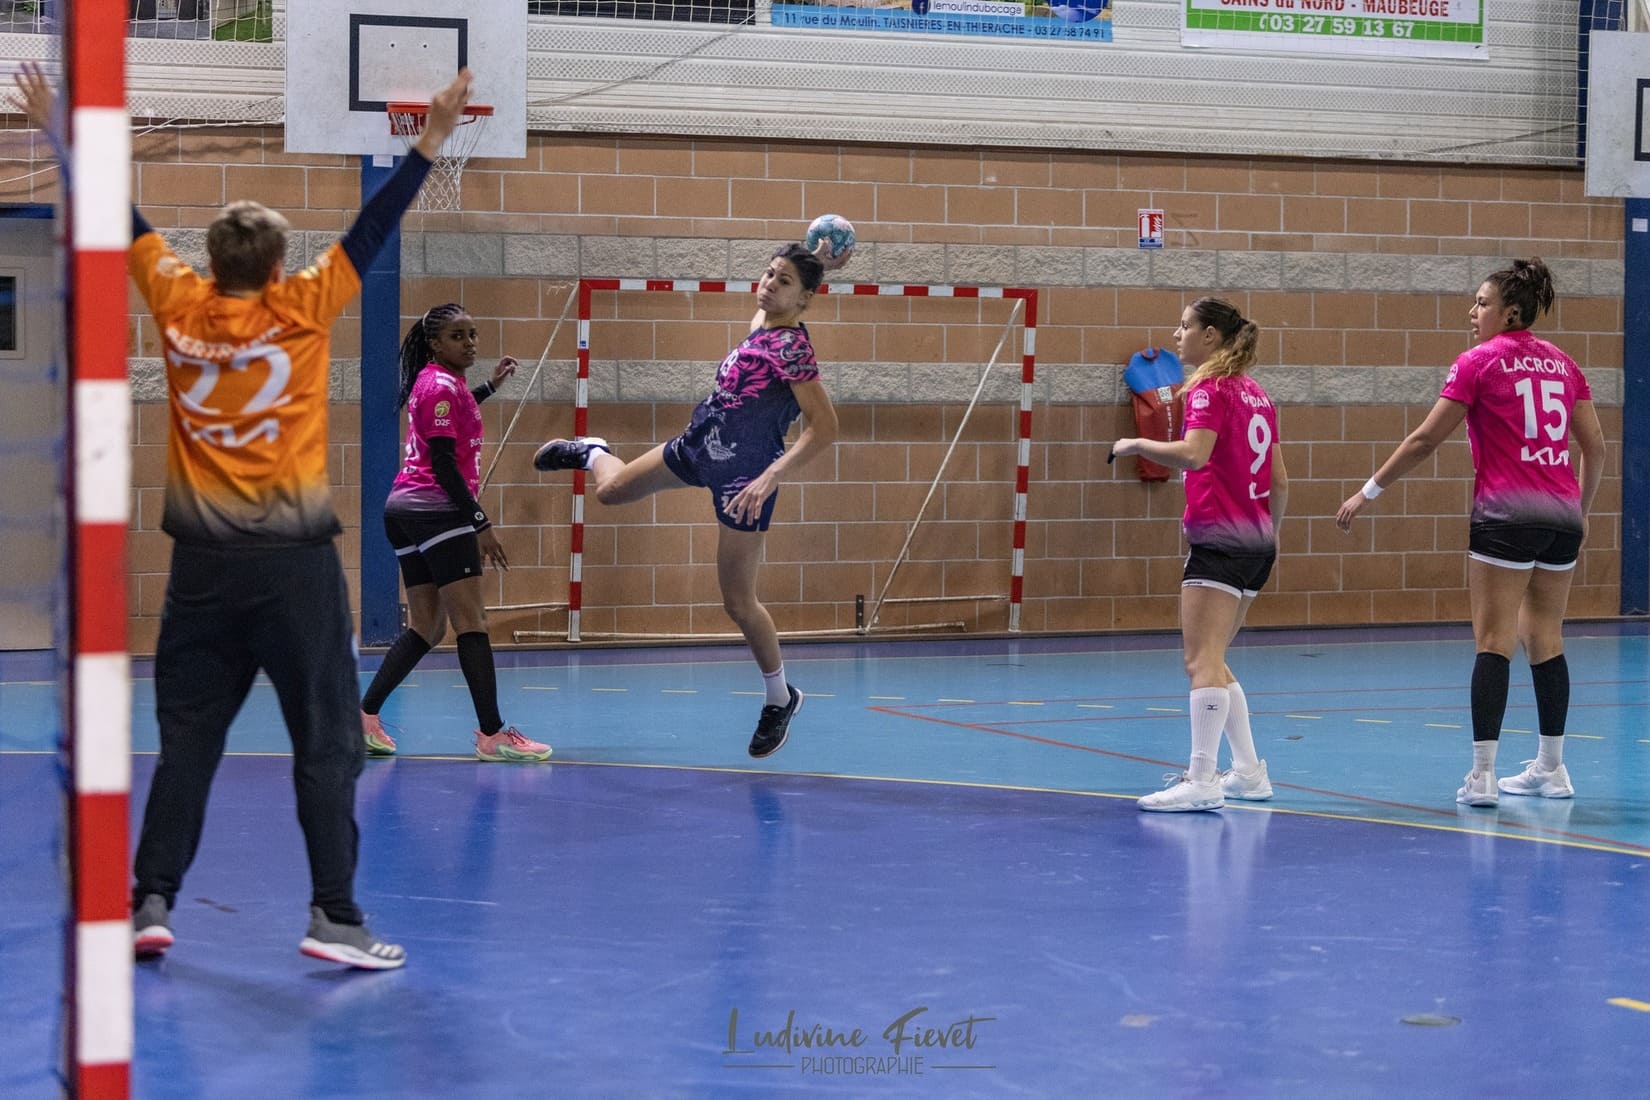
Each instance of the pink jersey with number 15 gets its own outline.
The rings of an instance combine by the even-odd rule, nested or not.
[[[1575,363],[1557,347],[1526,330],[1506,331],[1463,353],[1453,364],[1440,396],[1467,405],[1466,424],[1476,474],[1471,519],[1475,522],[1513,523],[1571,531],[1582,531],[1579,482],[1569,460],[1569,423],[1575,403],[1592,398],[1587,381]]]
[[[1184,433],[1199,429],[1214,431],[1217,438],[1206,465],[1185,473],[1186,505],[1182,522],[1189,543],[1237,554],[1263,554],[1275,551],[1275,538],[1269,502],[1273,446],[1279,441],[1276,408],[1262,387],[1248,376],[1204,380],[1189,387],[1185,402]]]

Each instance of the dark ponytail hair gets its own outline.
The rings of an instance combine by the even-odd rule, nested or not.
[[[778,247],[771,258],[782,258],[788,260],[795,268],[804,288],[811,292],[817,290],[823,278],[824,268],[821,260],[800,243],[792,243]]]
[[[405,407],[417,376],[431,360],[432,339],[446,323],[467,312],[460,303],[448,303],[431,308],[413,324],[402,341],[399,354],[399,374],[400,382],[397,409]]]
[[[1258,325],[1246,319],[1236,307],[1224,299],[1206,296],[1196,299],[1190,306],[1193,315],[1203,326],[1215,328],[1221,337],[1222,346],[1199,366],[1187,381],[1187,385],[1208,379],[1241,376],[1253,366],[1257,357]]]
[[[1529,329],[1542,314],[1550,310],[1555,300],[1555,291],[1552,274],[1540,257],[1514,260],[1511,266],[1493,273],[1484,280],[1496,288],[1503,305],[1517,307],[1519,315],[1515,323],[1509,323],[1508,328],[1514,330]]]

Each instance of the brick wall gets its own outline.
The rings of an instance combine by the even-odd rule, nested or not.
[[[1181,553],[1179,486],[1139,484],[1129,463],[1105,464],[1108,441],[1132,430],[1120,368],[1137,349],[1168,344],[1183,304],[1205,291],[1226,294],[1262,326],[1260,379],[1279,401],[1293,490],[1276,579],[1251,615],[1257,625],[1465,620],[1465,537],[1471,466],[1463,434],[1386,496],[1350,536],[1333,528],[1332,513],[1431,406],[1448,363],[1467,345],[1466,308],[1480,278],[1510,256],[1543,255],[1559,278],[1560,306],[1540,328],[1588,371],[1610,443],[1610,460],[1570,609],[1575,616],[1615,614],[1619,590],[1622,203],[1584,197],[1580,171],[1299,161],[533,136],[526,161],[477,163],[466,173],[463,215],[408,215],[403,238],[403,310],[460,299],[478,316],[484,351],[537,362],[576,275],[753,278],[775,243],[796,237],[810,216],[830,209],[856,222],[861,251],[846,274],[859,281],[1013,284],[1041,287],[1024,630],[1174,629]],[[851,628],[856,593],[874,598],[1007,317],[1006,305],[818,298],[808,316],[843,427],[842,444],[782,491],[761,589],[783,631]],[[133,174],[140,203],[187,259],[201,260],[201,229],[230,196],[278,205],[294,220],[293,262],[321,251],[358,206],[358,169],[344,158],[285,156],[276,130],[144,135]],[[592,427],[629,457],[677,432],[754,307],[747,297],[598,294],[593,332]],[[610,511],[590,502],[586,563],[586,633],[728,632],[714,585],[714,525],[704,493],[686,490]],[[890,595],[991,595],[1007,591],[1019,349],[1006,349]],[[534,474],[527,459],[540,440],[571,430],[572,322],[562,326],[534,386],[521,377],[484,408],[492,441],[528,396],[483,505],[500,521],[514,569],[491,582],[497,605],[563,600],[568,572],[568,479]],[[133,649],[144,651],[154,639],[168,546],[157,530],[166,428],[152,325],[134,319],[132,340],[139,407],[132,568]],[[359,554],[359,329],[352,309],[335,332],[334,474],[349,563]],[[883,624],[961,621],[971,632],[1005,628],[1005,604],[991,600],[891,606]],[[561,611],[494,613],[494,638],[564,626]],[[1135,210],[1164,208],[1168,247],[1156,254],[1136,249]],[[51,176],[8,175],[0,201],[51,195]]]

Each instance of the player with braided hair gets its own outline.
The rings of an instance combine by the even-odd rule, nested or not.
[[[1587,534],[1587,517],[1599,489],[1605,453],[1601,427],[1584,374],[1563,351],[1529,331],[1540,315],[1550,310],[1556,298],[1552,274],[1540,258],[1520,259],[1488,276],[1478,288],[1468,318],[1476,344],[1455,360],[1435,406],[1361,489],[1341,504],[1336,523],[1346,531],[1365,505],[1435,451],[1465,419],[1475,474],[1469,530],[1468,584],[1476,657],[1470,685],[1474,764],[1457,793],[1457,801],[1470,806],[1496,806],[1501,793],[1563,799],[1575,794],[1561,754],[1571,685],[1561,637],[1563,618],[1578,556]],[[1495,761],[1508,692],[1510,660],[1520,642],[1530,663],[1539,727],[1539,754],[1520,774],[1495,781]],[[1582,459],[1579,476],[1571,464],[1571,435]]]
[[[502,571],[509,568],[506,554],[478,500],[483,424],[478,404],[516,371],[516,359],[501,357],[487,381],[472,389],[465,387],[465,375],[477,358],[477,327],[462,304],[448,303],[431,308],[410,327],[401,345],[398,405],[408,408],[408,428],[403,467],[394,480],[385,508],[384,528],[397,557],[406,592],[409,623],[390,648],[361,702],[361,723],[368,753],[391,756],[397,745],[378,714],[389,695],[444,635],[449,621],[453,625],[461,668],[477,715],[476,756],[487,762],[543,762],[552,754],[549,746],[529,739],[503,722],[498,709],[495,664],[487,629],[481,573],[484,559]]]

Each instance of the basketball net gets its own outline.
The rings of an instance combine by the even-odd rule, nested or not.
[[[463,117],[434,160],[418,196],[418,208],[422,211],[456,211],[461,209],[461,184],[464,168],[478,145],[484,127],[493,114],[493,106],[483,104],[468,104],[463,109]],[[427,123],[429,104],[420,102],[389,102],[386,107],[392,133],[400,137],[408,151],[412,150]]]

